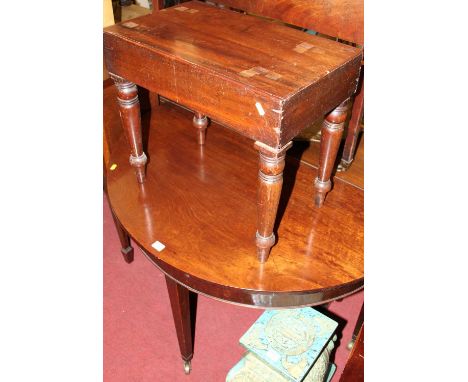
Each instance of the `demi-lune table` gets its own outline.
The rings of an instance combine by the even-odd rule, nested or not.
[[[318,174],[316,168],[291,156],[286,156],[287,165],[284,176],[284,189],[279,202],[277,225],[279,241],[273,248],[269,261],[261,264],[251,255],[256,246],[248,234],[255,228],[256,171],[258,156],[249,139],[215,123],[211,125],[208,135],[210,144],[201,146],[194,141],[190,113],[169,103],[165,103],[151,109],[151,121],[144,131],[148,136],[147,150],[151,153],[144,183],[135,182],[134,168],[129,164],[127,142],[121,138],[110,153],[112,166],[106,177],[108,198],[119,228],[123,255],[129,263],[133,260],[133,252],[128,237],[133,238],[148,259],[165,274],[182,357],[188,372],[193,352],[189,295],[191,291],[230,303],[259,308],[284,308],[319,305],[343,297],[361,289],[364,283],[363,264],[363,190],[347,182],[336,179],[334,192],[330,193],[323,207],[315,210],[310,193],[310,185]]]

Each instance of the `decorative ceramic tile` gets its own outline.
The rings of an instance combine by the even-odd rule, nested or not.
[[[257,358],[253,353],[247,352],[242,358],[229,372],[226,378],[226,382],[288,382],[289,380]],[[336,370],[336,366],[334,364],[329,364],[327,377],[321,376],[320,381],[330,382]],[[318,380],[315,376],[316,374],[309,372],[303,381],[306,382],[314,382]]]
[[[277,310],[266,311],[240,339],[240,344],[253,353],[261,360],[276,370],[289,381],[301,382],[317,360],[322,351],[329,342],[337,326],[336,322],[317,311],[311,308],[301,308],[299,309]],[[322,367],[328,368],[328,354],[334,346],[332,341],[326,355],[326,362]]]
[[[226,378],[226,382],[288,382],[288,380],[276,371],[272,369],[263,362],[258,359],[253,353],[247,352],[243,357],[229,372]]]

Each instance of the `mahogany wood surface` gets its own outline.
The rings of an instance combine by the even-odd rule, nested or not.
[[[193,340],[192,327],[190,303],[190,291],[173,280],[166,276],[166,283],[171,305],[175,327],[177,333],[179,346],[182,358],[185,361],[190,361],[193,357]]]
[[[359,135],[361,131],[361,120],[363,112],[364,102],[364,83],[363,72],[361,72],[361,79],[359,88],[354,100],[351,118],[348,124],[348,130],[341,160],[340,165],[343,170],[348,169],[354,159],[355,154],[358,141]]]
[[[283,172],[285,165],[285,158],[287,149],[293,144],[291,142],[280,150],[270,151],[272,150],[265,150],[264,146],[257,142],[255,146],[259,153],[259,165],[257,195],[257,230],[256,234],[257,256],[260,262],[265,262],[269,256],[271,247],[275,244],[275,236],[273,230],[276,219],[278,206],[281,194],[283,182]]]
[[[258,260],[265,262],[275,241],[273,230],[282,186],[282,172],[268,174],[264,171],[277,153],[285,151],[293,138],[311,122],[329,112],[353,94],[357,86],[363,50],[302,32],[271,21],[191,0],[182,6],[173,7],[106,28],[104,32],[104,47],[106,63],[119,91],[118,97],[122,122],[131,149],[130,162],[135,169],[139,184],[144,182],[147,157],[142,150],[138,99],[135,83],[196,110],[194,125],[199,128],[198,143],[204,144],[206,125],[201,125],[202,116],[208,116],[224,123],[241,134],[254,139],[263,152],[260,162],[256,240]],[[330,175],[337,151],[336,129],[327,126],[323,141],[319,175],[316,180],[316,204],[319,208],[331,187]],[[303,2],[301,7],[292,9],[291,14],[302,14],[304,10],[314,6]],[[284,161],[281,157],[271,168],[282,167]],[[275,8],[273,1],[264,7]],[[286,1],[287,5],[301,3]],[[315,17],[307,13],[306,18]]]
[[[317,170],[287,154],[284,175],[283,193],[280,200],[275,231],[278,239],[266,264],[259,263],[252,254],[256,249],[251,234],[255,229],[255,206],[258,165],[258,154],[249,140],[215,123],[207,130],[206,145],[200,146],[194,138],[190,112],[166,103],[158,107],[154,105],[151,114],[151,123],[145,127],[149,157],[146,182],[142,185],[135,182],[133,170],[128,162],[128,150],[123,138],[113,147],[111,162],[118,166],[107,174],[107,188],[110,203],[120,222],[153,263],[171,277],[194,291],[230,302],[259,307],[290,307],[320,304],[357,291],[363,286],[363,191],[354,186],[336,179],[333,192],[327,197],[327,202],[320,210],[314,207],[312,192]],[[160,253],[150,245],[159,240],[165,247]]]
[[[127,142],[131,149],[130,160],[131,165],[133,166],[139,183],[143,183],[145,178],[145,167],[147,159],[142,146],[140,105],[137,87],[135,84],[113,74],[110,74],[115,83],[118,93],[117,97],[122,125],[127,139]]]
[[[105,28],[104,33],[104,53],[107,67],[110,72],[184,105],[228,126],[249,137],[275,148],[283,147],[309,123],[327,113],[352,94],[356,87],[362,55],[361,49],[305,33],[271,21],[212,6],[196,1],[192,1],[179,6],[173,7]]]
[[[130,238],[128,234],[120,223],[112,210],[111,209],[112,218],[113,216],[114,225],[118,234],[121,245],[121,252],[125,261],[125,262],[129,263],[133,262],[134,258],[134,250],[131,244]]]
[[[363,324],[357,337],[357,339],[350,355],[347,362],[340,379],[340,382],[364,382],[364,326]]]
[[[316,189],[315,198],[315,204],[318,208],[322,206],[327,194],[331,189],[331,180],[330,180],[340,144],[349,105],[349,100],[346,100],[325,117],[321,131],[321,135],[320,156],[318,174],[314,184]]]
[[[364,188],[364,139],[358,139],[357,148],[354,157],[352,166],[346,172],[336,172],[334,175],[334,180],[339,179],[363,190]],[[320,143],[316,142],[306,142],[302,141],[300,142],[295,142],[292,148],[288,152],[288,154],[317,169],[319,162],[319,155]]]
[[[196,111],[192,121],[193,122],[193,126],[197,129],[197,140],[198,144],[202,145],[205,144],[206,130],[206,129],[208,125],[208,118],[200,113],[197,112]]]
[[[363,0],[320,0],[316,1],[306,0],[217,0],[216,2],[220,3],[255,14],[261,15],[286,22],[287,23],[299,26],[348,41],[363,45],[364,41],[364,4]]]

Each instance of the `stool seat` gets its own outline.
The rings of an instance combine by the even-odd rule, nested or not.
[[[278,22],[208,5],[197,0],[108,27],[104,31],[104,52],[109,71],[222,123],[244,135],[275,149],[283,147],[305,127],[331,110],[355,91],[363,50],[351,46],[308,34]]]

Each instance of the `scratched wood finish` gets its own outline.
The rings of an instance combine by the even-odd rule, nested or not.
[[[287,23],[314,30],[324,34],[362,45],[364,42],[364,33],[363,29],[364,21],[364,4],[363,0],[319,0],[317,1],[305,0],[220,0],[218,2],[247,12],[264,16],[283,21]]]
[[[302,32],[277,23],[225,9],[210,6],[201,2],[191,1],[179,6],[169,8],[133,20],[130,24],[122,23],[104,29],[104,55],[109,72],[113,73],[197,111],[236,130],[246,136],[276,148],[281,148],[312,121],[326,114],[354,92],[362,56],[362,50]]]
[[[140,185],[135,181],[133,171],[128,162],[127,147],[123,137],[113,150],[111,160],[118,167],[107,175],[109,201],[121,223],[154,264],[182,284],[198,292],[230,302],[259,307],[289,307],[321,304],[360,289],[363,285],[363,191],[337,179],[324,207],[318,210],[313,207],[313,182],[317,174],[314,168],[287,155],[282,193],[275,230],[279,241],[272,249],[268,262],[261,265],[253,254],[256,247],[251,233],[255,231],[256,209],[255,205],[258,171],[258,153],[249,140],[215,123],[207,130],[207,145],[199,146],[194,137],[190,112],[167,103],[158,106],[153,104],[148,142],[149,158],[146,183]],[[150,246],[157,240],[167,247],[160,253]]]

